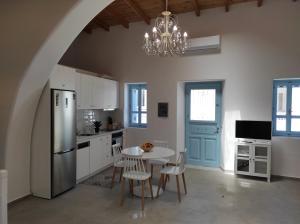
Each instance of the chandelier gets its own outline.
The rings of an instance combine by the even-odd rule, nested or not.
[[[166,11],[162,11],[162,17],[157,17],[155,21],[155,26],[154,26],[150,35],[146,32],[144,36],[144,43],[143,48],[148,56],[149,55],[167,56],[182,55],[185,51],[188,46],[187,38],[188,36],[187,32],[182,32],[180,27],[178,23],[177,17],[171,13],[168,9],[168,0],[166,0]]]

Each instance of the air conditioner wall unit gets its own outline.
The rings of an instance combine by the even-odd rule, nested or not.
[[[184,54],[185,55],[189,56],[190,55],[199,55],[216,53],[220,53],[221,51],[221,39],[220,35],[215,35],[217,36],[210,36],[206,37],[194,38],[190,39],[189,45]]]

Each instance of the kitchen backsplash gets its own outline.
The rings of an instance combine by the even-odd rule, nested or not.
[[[94,121],[101,121],[102,123],[102,125],[100,129],[106,129],[107,125],[107,119],[109,116],[113,118],[115,117],[115,111],[111,111],[95,110],[77,110],[77,133],[88,133],[89,131],[89,127],[91,127],[92,126]]]

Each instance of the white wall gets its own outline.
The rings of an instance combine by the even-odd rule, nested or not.
[[[129,144],[138,144],[149,139],[166,139],[174,149],[177,144],[177,129],[180,125],[177,112],[177,86],[179,82],[186,81],[224,80],[223,101],[222,156],[222,169],[233,170],[234,134],[234,124],[236,119],[271,120],[272,102],[272,79],[300,77],[300,49],[299,45],[300,35],[300,4],[291,1],[281,0],[265,0],[263,7],[258,8],[256,2],[241,4],[232,6],[229,13],[225,13],[223,8],[202,11],[200,17],[196,17],[193,12],[179,16],[180,24],[194,37],[222,34],[222,50],[220,54],[186,57],[164,58],[145,56],[142,50],[143,33],[152,28],[141,23],[131,24],[129,31],[119,26],[112,28],[109,33],[98,29],[91,35],[83,34],[76,40],[63,59],[62,63],[102,73],[106,72],[118,77],[121,82],[147,82],[149,93],[149,124],[147,129],[130,129],[128,138]],[[273,174],[295,177],[300,177],[300,151],[298,146],[300,142],[299,138],[274,138],[273,153]],[[157,105],[160,101],[169,103],[169,119],[162,119],[157,117]]]
[[[113,0],[79,0],[61,1],[57,0],[49,1],[41,1],[29,0],[25,2],[17,1],[0,1],[0,25],[1,29],[0,42],[0,137],[0,167],[5,167],[8,171],[8,195],[9,201],[11,201],[24,196],[30,194],[30,146],[32,126],[37,103],[42,90],[52,69],[75,38],[94,16],[97,14]]]

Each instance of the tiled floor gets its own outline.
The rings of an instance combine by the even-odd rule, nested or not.
[[[188,195],[182,195],[182,203],[177,203],[176,184],[173,177],[167,186],[167,191],[163,193],[159,199],[152,200],[146,198],[145,205],[145,212],[140,211],[140,199],[127,196],[123,207],[119,207],[119,184],[117,184],[113,190],[101,187],[80,184],[76,188],[57,198],[50,201],[32,197],[26,199],[13,205],[9,209],[9,224],[70,224],[123,223],[150,223],[159,224],[170,223],[174,224],[178,223],[213,224],[219,223],[226,224],[265,224],[288,223],[286,224],[300,223],[300,181],[288,179],[278,179],[268,183],[263,180],[244,178],[238,178],[232,175],[226,175],[219,171],[193,170],[189,168],[186,172],[188,191]]]

